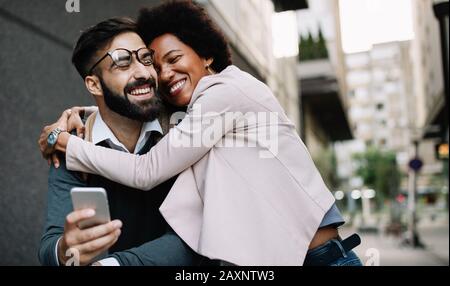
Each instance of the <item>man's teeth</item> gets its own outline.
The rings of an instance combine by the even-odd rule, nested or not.
[[[174,93],[175,92],[179,89],[185,84],[186,80],[185,80],[178,82],[178,83],[171,87],[170,92],[170,93]]]
[[[147,88],[143,89],[135,89],[130,92],[131,95],[140,95],[147,94],[151,92],[151,88]]]

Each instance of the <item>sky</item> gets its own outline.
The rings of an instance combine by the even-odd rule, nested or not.
[[[272,17],[272,25],[273,47],[274,56],[277,58],[297,56],[299,51],[298,48],[299,38],[297,28],[297,18],[295,12],[291,11],[287,11],[280,13],[274,13]]]
[[[274,14],[272,24],[274,43],[274,53],[276,57],[294,56],[298,54],[298,37],[293,25],[297,26],[299,34],[304,36],[311,32],[316,38],[320,25],[324,34],[327,39],[334,38],[334,17],[332,7],[332,1],[339,1],[341,26],[341,33],[343,49],[345,53],[355,53],[370,50],[373,44],[395,41],[399,41],[410,40],[414,38],[412,15],[412,1],[423,1],[421,0],[309,0],[309,9],[297,11],[295,18],[292,11]]]
[[[345,53],[355,53],[370,50],[373,44],[386,42],[410,40],[414,37],[412,17],[412,9],[411,0],[340,0],[340,10],[342,41],[343,47]]]

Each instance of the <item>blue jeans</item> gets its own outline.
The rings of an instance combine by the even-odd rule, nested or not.
[[[342,256],[328,264],[320,265],[323,266],[363,266],[362,262],[357,256],[353,250],[348,250],[350,251],[345,252],[341,245],[339,240],[333,239],[317,247],[308,251],[307,256],[308,258],[313,259],[320,257],[318,256],[326,255],[330,248],[335,244],[340,248],[342,252]],[[304,266],[308,266],[308,264],[304,264]]]

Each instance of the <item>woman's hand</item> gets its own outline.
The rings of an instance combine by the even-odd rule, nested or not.
[[[54,129],[58,128],[64,131],[71,132],[72,130],[76,130],[77,134],[80,138],[84,137],[85,128],[81,118],[81,113],[91,113],[97,111],[96,107],[74,107],[64,111],[61,116],[56,123],[49,125],[44,127],[39,138],[38,143],[41,152],[44,158],[48,161],[49,165],[53,162],[56,168],[58,168],[60,164],[56,151],[59,151],[56,149],[64,149],[65,151],[65,146],[61,146],[60,138],[63,134],[59,135],[57,144],[54,146],[48,146],[47,141],[48,136]]]
[[[82,120],[83,115],[87,114],[88,107],[75,107],[71,108],[71,113],[67,122],[67,130],[69,133],[75,130],[78,137],[83,138],[84,138],[85,128],[85,127]]]

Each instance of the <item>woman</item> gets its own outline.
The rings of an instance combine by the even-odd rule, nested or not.
[[[192,249],[205,256],[239,265],[303,265],[361,264],[351,249],[349,241],[340,243],[336,226],[343,223],[332,196],[314,165],[308,152],[282,108],[266,85],[231,64],[228,44],[201,7],[188,1],[175,1],[141,12],[138,23],[143,39],[155,53],[155,68],[157,72],[160,92],[166,101],[178,107],[187,107],[187,116],[175,127],[147,154],[140,157],[95,146],[64,131],[57,139],[56,150],[66,152],[66,166],[70,170],[99,174],[119,183],[140,189],[147,190],[175,175],[180,174],[160,210],[173,229]]]

